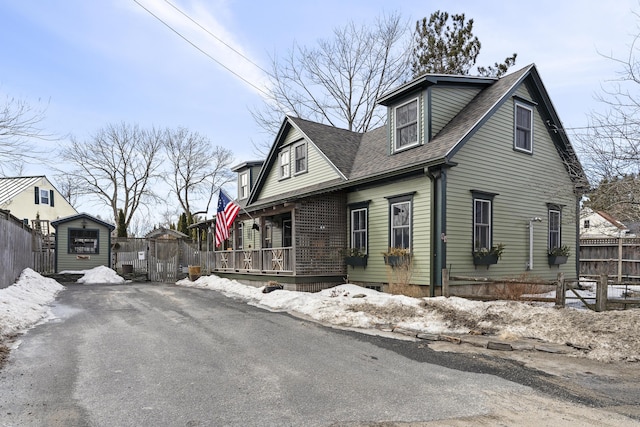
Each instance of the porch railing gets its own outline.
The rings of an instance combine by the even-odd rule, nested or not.
[[[257,250],[248,249],[244,250],[237,250],[215,251],[215,270],[231,272],[230,271],[264,273],[293,273],[293,251],[291,247],[283,247],[281,248],[268,248]]]

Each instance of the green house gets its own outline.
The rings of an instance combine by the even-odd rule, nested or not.
[[[87,270],[99,266],[111,267],[111,234],[116,227],[82,212],[81,214],[64,217],[51,222],[56,231],[55,248],[55,272]]]
[[[238,199],[243,207],[225,251],[217,252],[217,273],[250,283],[265,283],[274,279],[289,289],[317,290],[348,281],[385,290],[397,270],[397,257],[383,256],[393,252],[412,265],[405,281],[421,295],[438,295],[444,267],[457,276],[512,277],[524,275],[551,281],[560,271],[569,277],[577,277],[578,202],[589,184],[534,64],[500,78],[447,75],[424,75],[383,96],[378,103],[387,108],[387,125],[363,134],[286,116],[265,162],[247,162],[233,169],[238,173]],[[549,255],[561,246],[569,255],[556,261]],[[497,247],[503,248],[500,257],[481,257]]]

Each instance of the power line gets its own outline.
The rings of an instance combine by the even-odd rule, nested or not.
[[[271,95],[261,88],[257,86],[234,71],[216,59],[208,53],[199,47],[178,31],[172,27],[166,22],[162,19],[156,15],[143,5],[137,0],[133,0],[134,2],[155,18],[163,24],[173,32],[184,40],[196,49],[241,80],[260,92],[268,98],[271,98]]]
[[[257,68],[271,77],[271,73],[264,69],[258,64],[240,52],[210,31],[199,23],[186,13],[173,4],[169,0],[165,0],[165,2],[204,31],[211,36],[238,55]]]

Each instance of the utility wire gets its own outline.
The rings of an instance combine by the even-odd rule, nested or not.
[[[166,22],[143,5],[137,0],[132,0],[137,4],[143,9],[188,43],[196,49],[218,64],[225,69],[261,93],[268,98],[271,98],[271,95],[261,88],[257,86],[234,71],[216,59],[208,53],[202,49],[192,42],[178,31],[172,27]]]
[[[168,0],[165,0],[165,2],[204,31],[211,36],[238,55],[257,68],[263,72],[271,77],[271,73],[263,68],[258,64],[230,45],[210,31],[205,27],[195,20],[190,16]]]

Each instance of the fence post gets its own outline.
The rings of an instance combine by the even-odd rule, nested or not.
[[[622,237],[618,237],[618,256],[617,277],[617,281],[618,283],[622,282],[623,257],[623,239]]]
[[[557,276],[556,289],[556,295],[555,306],[564,308],[566,301],[566,291],[564,277],[564,273],[559,272]]]
[[[596,292],[596,298],[595,311],[598,312],[606,311],[607,303],[608,281],[608,275],[604,274],[605,275],[601,275],[597,283]]]
[[[450,296],[449,291],[449,280],[448,269],[444,268],[443,270],[442,268],[442,292],[443,296],[448,297]]]

